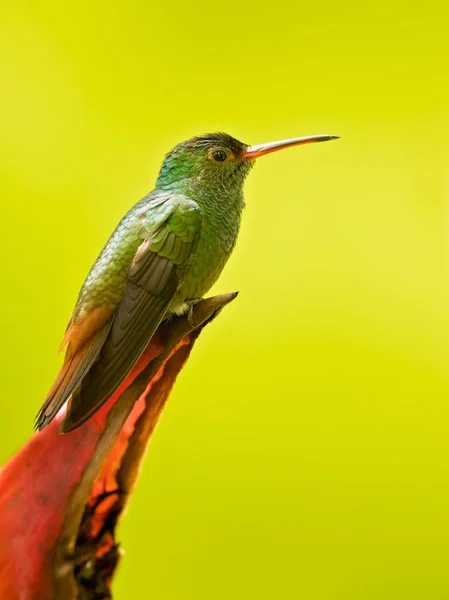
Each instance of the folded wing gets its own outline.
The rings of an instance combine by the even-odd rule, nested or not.
[[[105,403],[126,377],[143,352],[164,316],[174,296],[188,273],[199,238],[202,216],[198,205],[182,196],[173,196],[168,201],[171,205],[161,205],[150,211],[144,220],[144,240],[138,249],[129,269],[125,293],[100,338],[96,341],[94,350],[87,350],[87,343],[78,350],[77,365],[71,369],[76,373],[66,376],[74,379],[75,385],[58,388],[55,393],[60,406],[69,399],[67,413],[61,427],[61,432],[69,432],[82,424]],[[44,427],[57,413],[53,410],[49,416],[44,405],[37,423],[39,428]]]

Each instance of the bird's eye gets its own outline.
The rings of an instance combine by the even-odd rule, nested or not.
[[[227,154],[226,153],[224,150],[216,150],[212,152],[212,157],[215,162],[220,163],[225,162],[227,158]]]

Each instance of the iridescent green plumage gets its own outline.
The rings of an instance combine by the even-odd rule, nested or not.
[[[41,428],[50,422],[65,401],[72,398],[62,430],[67,431],[79,425],[110,396],[126,376],[141,354],[165,314],[181,313],[188,308],[188,301],[200,298],[215,283],[236,242],[244,202],[242,188],[244,180],[252,165],[252,160],[239,158],[246,145],[224,134],[213,134],[192,139],[178,146],[166,156],[155,189],[132,208],[121,221],[90,271],[81,289],[68,332],[68,356],[74,355],[89,342],[92,331],[101,333],[101,339],[74,370],[68,362],[65,376],[52,390],[38,417],[37,427]],[[100,315],[99,322],[89,323],[87,336],[82,335],[81,343],[72,343],[82,323],[97,311]],[[226,159],[221,162],[214,161],[213,152],[225,152]]]
[[[67,414],[62,424],[62,431],[67,432],[79,426],[109,398],[128,374],[142,353],[162,320],[171,313],[181,313],[189,308],[189,303],[203,296],[218,278],[236,242],[244,203],[242,187],[256,157],[289,146],[332,139],[334,136],[317,136],[310,138],[300,138],[250,147],[223,133],[196,137],[176,146],[165,158],[154,190],[134,206],[120,222],[90,271],[82,287],[62,345],[67,345],[64,364],[37,417],[37,427],[42,430],[68,400]]]

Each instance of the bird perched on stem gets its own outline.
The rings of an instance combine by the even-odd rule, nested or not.
[[[234,247],[239,229],[242,210],[244,206],[243,182],[258,157],[287,147],[336,139],[336,136],[322,135],[290,139],[250,147],[222,132],[195,137],[180,144],[166,155],[154,190],[133,206],[120,222],[92,267],[80,291],[76,305],[61,346],[66,348],[64,363],[36,419],[36,428],[42,430],[68,401],[67,413],[61,426],[61,432],[66,433],[80,426],[108,399],[123,381],[139,358],[161,322],[167,315],[183,313],[208,291],[218,278]]]

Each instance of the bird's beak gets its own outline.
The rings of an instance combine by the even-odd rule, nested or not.
[[[294,138],[261,144],[248,147],[240,153],[240,158],[249,158],[254,159],[267,154],[286,148],[294,146],[318,142],[328,141],[338,139],[339,136],[327,135],[317,135],[313,136]]]

